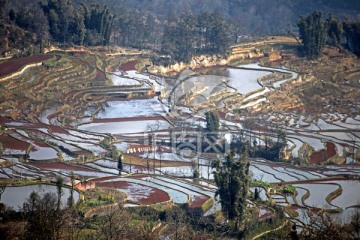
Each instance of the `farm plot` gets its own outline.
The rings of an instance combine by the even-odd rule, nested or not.
[[[109,174],[119,175],[119,170],[115,169],[116,168],[111,168],[103,167],[93,163],[86,163],[85,166],[89,166],[90,167],[98,170],[102,172],[111,173]]]
[[[13,60],[0,64],[0,77],[4,77],[5,76],[13,73],[20,70],[20,69],[29,64],[38,63],[49,59],[53,57],[54,56],[48,55],[34,55],[34,56],[23,58],[17,60]]]
[[[315,151],[320,151],[318,150],[324,149],[324,144],[320,139],[313,137],[304,136],[300,135],[297,135],[296,138],[300,140],[300,141],[304,143],[308,143],[311,147],[313,147]]]
[[[122,77],[120,76],[121,72],[112,72],[114,73],[110,74],[110,78],[114,86],[138,86],[142,85],[142,83],[134,79]]]
[[[85,138],[85,139],[75,135],[64,133],[52,132],[51,134],[57,137],[67,141],[76,142],[83,143],[81,142],[90,143],[97,143],[100,141],[95,139],[91,139]]]
[[[3,153],[1,154],[8,155],[22,155],[26,154],[27,149],[30,147],[30,144],[25,141],[20,140],[7,134],[1,134],[0,137],[0,141],[2,145],[3,149]]]
[[[98,177],[113,176],[113,174],[106,173],[87,167],[76,165],[71,165],[63,163],[57,162],[49,162],[45,163],[31,163],[31,165],[35,166],[42,169],[45,169],[60,173],[66,175],[74,174],[76,175],[90,177]]]
[[[132,133],[138,133],[148,131],[151,127],[152,126],[158,126],[158,130],[161,130],[169,128],[171,126],[167,121],[163,120],[148,120],[140,121],[142,120],[138,121],[132,121],[114,122],[92,123],[82,125],[78,127],[78,129],[97,133],[123,134]]]
[[[167,113],[167,109],[156,97],[151,99],[145,99],[126,101],[110,101],[106,102],[105,108],[95,115],[95,118],[101,119],[118,118],[124,118],[144,116],[148,116],[163,115]]]
[[[139,155],[139,156],[144,158],[148,158],[165,161],[176,161],[187,162],[191,162],[191,159],[178,155],[180,154],[165,152],[160,153],[158,152],[153,153],[151,152],[146,152]]]
[[[275,204],[279,205],[284,207],[288,205],[288,204],[284,196],[275,194],[276,195],[271,195],[272,200],[276,203]]]
[[[57,187],[54,185],[28,185],[30,186],[12,187],[6,187],[4,193],[3,192],[1,201],[9,207],[11,207],[15,210],[21,210],[21,209],[23,205],[29,197],[32,192],[36,192],[41,195],[47,193],[51,193],[55,195],[57,194]],[[62,188],[62,195],[61,202],[62,206],[65,206],[70,195],[70,189],[66,188]],[[79,199],[79,193],[76,191],[73,192],[74,202],[76,203]]]
[[[152,187],[132,182],[124,181],[113,181],[109,182],[97,182],[97,186],[102,187],[118,189],[118,190],[123,192],[128,195],[128,200],[139,203],[143,205],[147,205],[161,203],[166,202],[171,200],[169,195],[165,191]]]
[[[336,181],[336,184],[338,184],[342,187],[342,191],[341,195],[332,200],[331,203],[334,205],[344,209],[347,208],[354,206],[359,206],[360,204],[360,197],[359,193],[360,187],[360,182],[358,181],[349,181],[343,180],[341,181]],[[323,182],[326,183],[332,183],[330,182]]]
[[[336,140],[352,142],[357,138],[352,134],[347,132],[339,132],[341,131],[333,132],[328,132],[324,131],[320,133],[320,134],[324,136],[331,137],[335,138]],[[358,145],[360,144],[356,143],[357,146],[360,146]]]
[[[266,71],[249,70],[241,69],[232,69],[230,68],[225,71],[225,76],[227,77],[228,83],[232,88],[236,89],[239,93],[244,94],[245,94],[261,89],[262,87],[258,82],[259,78],[270,74],[272,72]]]
[[[31,168],[20,164],[16,164],[12,166],[7,168],[2,168],[4,172],[8,175],[12,177],[17,177],[24,178],[22,177],[31,178],[41,178],[46,176],[46,172],[44,172],[34,168],[34,167]]]
[[[299,151],[301,147],[302,147],[304,143],[298,139],[292,138],[288,138],[288,140],[292,142],[295,146],[292,151],[293,158],[294,157],[298,157],[299,155]]]
[[[275,176],[282,181],[286,182],[291,181],[296,181],[300,179],[296,177],[294,177],[291,173],[287,173],[284,169],[285,168],[277,167],[272,167],[265,165],[257,164],[253,164],[254,166],[264,172],[270,173],[270,174]]]
[[[296,200],[298,205],[301,206],[305,207],[305,206],[302,199],[304,198],[305,201],[305,195],[308,194],[309,190],[306,189],[298,186],[297,188],[296,186]]]
[[[124,181],[141,184],[142,185],[151,187],[162,190],[163,191],[167,193],[171,198],[174,203],[180,204],[184,204],[188,202],[189,198],[190,197],[186,194],[178,190],[176,190],[168,186],[161,185],[160,183],[156,183],[154,182],[152,177],[144,177],[140,179],[128,178],[121,178],[122,181]],[[105,181],[108,182],[110,181]]]
[[[41,113],[39,117],[40,122],[47,124],[50,124],[49,116],[51,116],[56,110],[57,106],[53,106],[51,107],[46,109],[42,112]]]
[[[94,162],[95,164],[103,167],[117,169],[117,163],[116,161],[112,161],[108,159],[102,159],[98,160]]]
[[[190,208],[197,208],[202,206],[209,198],[213,198],[215,194],[211,191],[205,190],[197,186],[178,180],[162,177],[155,177],[152,181],[165,186],[171,187],[175,189],[185,193],[191,196],[191,202],[189,205]]]
[[[324,209],[337,209],[337,207],[333,206],[332,205],[328,203],[326,199],[329,194],[335,191],[339,188],[339,186],[335,184],[330,184],[311,183],[307,184],[297,184],[293,185],[296,187],[300,187],[306,189],[310,193],[308,197],[308,198],[305,199],[305,205],[311,207],[319,208]]]
[[[286,167],[285,169],[289,172],[297,174],[297,176],[303,176],[305,180],[306,179],[316,179],[321,178],[326,176],[317,173],[311,172],[313,171],[308,171]]]
[[[273,183],[277,183],[282,181],[274,176],[274,175],[267,172],[265,172],[261,170],[252,164],[250,167],[250,176],[253,180],[254,179],[266,182]]]
[[[192,177],[194,169],[193,170],[192,166],[178,166],[174,167],[162,167],[161,170],[162,173],[165,174],[178,177]],[[215,170],[206,166],[201,165],[200,167],[199,165],[199,172],[200,178],[209,179],[214,179],[214,177],[212,173]],[[160,168],[157,168],[157,170],[160,170]]]
[[[32,146],[29,153],[29,158],[33,160],[47,160],[54,159],[58,158],[58,153],[55,149],[44,143],[25,137],[22,135],[18,133],[12,133],[11,136],[20,140],[26,142],[30,143]]]

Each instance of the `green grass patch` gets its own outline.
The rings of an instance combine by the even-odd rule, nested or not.
[[[55,67],[63,65],[67,63],[67,59],[66,59],[62,57],[60,60],[52,59],[48,60],[43,63],[45,67]]]

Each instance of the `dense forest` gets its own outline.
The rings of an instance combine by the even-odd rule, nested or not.
[[[236,25],[242,23],[238,30],[240,34],[263,35],[270,35],[286,33],[289,30],[296,29],[296,23],[299,17],[306,15],[315,10],[321,11],[324,13],[332,13],[334,16],[342,18],[347,17],[359,17],[360,2],[356,0],[347,0],[343,1],[339,0],[275,0],[271,1],[265,0],[183,0],[179,1],[157,0],[134,0],[130,1],[126,0],[86,0],[87,3],[99,3],[110,6],[114,6],[114,11],[118,12],[131,11],[135,9],[144,12],[144,15],[150,14],[154,14],[160,19],[170,20],[178,17],[184,14],[196,15],[203,12],[221,12],[225,18],[229,20]],[[73,0],[77,2],[84,2],[84,0]]]
[[[355,54],[360,54],[359,40],[360,24],[357,19],[360,7],[360,2],[349,0],[345,2],[337,0],[296,0],[292,1],[278,0],[273,1],[257,0],[228,0],[224,1],[214,0],[204,0],[198,1],[190,0],[174,1],[154,0],[150,1],[136,0],[132,1],[116,0],[45,0],[28,2],[24,0],[0,0],[0,49],[2,54],[12,48],[23,49],[22,54],[28,55],[42,50],[45,45],[51,43],[64,44],[68,46],[75,45],[94,46],[111,44],[142,49],[147,48],[155,50],[160,54],[171,57],[171,61],[187,61],[195,54],[217,54],[226,55],[229,45],[247,39],[259,36],[280,34],[285,35],[290,32],[300,36],[303,42],[305,54],[310,58],[317,57],[325,41],[338,45],[345,42]],[[314,9],[321,11],[322,15],[309,15]],[[321,32],[306,32],[306,29],[321,29]],[[322,18],[329,15],[328,19]]]
[[[19,1],[13,1],[1,0],[2,7],[1,17],[8,22],[2,23],[6,33],[15,36],[10,36],[9,41],[16,42],[21,36],[21,32],[14,27],[10,29],[11,24],[33,34],[34,41],[40,45],[40,49],[49,40],[60,43],[69,43],[79,45],[105,45],[109,44],[112,31],[113,24],[115,17],[106,6],[102,7],[95,5],[88,6],[84,5],[74,5],[69,1],[57,0],[41,1],[37,3],[29,4],[23,4]],[[5,30],[7,26],[10,30]]]

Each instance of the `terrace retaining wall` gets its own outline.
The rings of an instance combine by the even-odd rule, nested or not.
[[[28,69],[29,68],[40,66],[42,65],[42,62],[39,63],[29,64],[22,68],[21,70],[7,76],[0,78],[0,82],[2,82],[14,77],[16,77],[24,73],[24,71]]]

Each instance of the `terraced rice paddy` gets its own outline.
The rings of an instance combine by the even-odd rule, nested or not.
[[[297,184],[293,186],[298,187],[300,187],[307,190],[310,194],[308,198],[304,199],[304,205],[307,206],[323,209],[334,209],[334,206],[332,206],[326,201],[326,197],[331,193],[338,189],[339,187],[338,185],[334,184],[333,185],[327,184],[318,184],[312,183],[310,184]]]
[[[155,204],[170,201],[170,199],[169,195],[165,192],[157,188],[155,188],[132,182],[124,181],[113,181],[111,182],[99,182],[98,181],[97,186],[101,187],[112,188],[119,190],[123,192],[128,195],[128,200],[132,201],[137,202],[144,205]]]
[[[47,193],[49,193],[56,194],[57,190],[56,186],[52,185],[28,185],[30,186],[14,187],[7,187],[2,195],[2,200],[1,198],[2,203],[4,203],[8,206],[13,208],[14,210],[18,210],[22,208],[27,199],[29,198],[30,194],[34,191],[40,194],[41,195]],[[63,193],[61,201],[63,207],[64,205],[65,207],[68,197],[69,199],[70,193],[70,189],[66,188],[63,188]],[[73,195],[75,203],[79,200],[79,193],[76,191],[74,191]]]
[[[275,163],[260,159],[251,159],[250,178],[269,183],[270,188],[293,184],[298,192],[293,196],[285,196],[280,192],[267,194],[265,189],[260,190],[260,198],[264,201],[271,201],[282,207],[289,207],[299,214],[291,220],[306,224],[311,222],[307,212],[315,208],[330,209],[347,209],[337,217],[346,217],[352,208],[359,205],[358,190],[358,181],[346,179],[345,175],[360,176],[360,168],[344,165],[340,167],[316,166],[331,162],[342,164],[347,161],[358,162],[357,150],[360,140],[360,116],[348,116],[338,113],[310,115],[296,110],[261,114],[261,120],[255,114],[251,120],[253,128],[248,130],[247,117],[241,111],[254,111],[273,101],[271,94],[286,85],[290,81],[298,78],[299,74],[286,69],[261,67],[253,64],[238,67],[220,68],[204,74],[187,70],[177,79],[170,79],[138,72],[134,69],[136,63],[120,64],[117,58],[105,58],[111,66],[99,65],[94,56],[85,56],[74,54],[74,56],[62,55],[48,55],[60,65],[52,69],[39,67],[6,82],[2,91],[21,91],[19,95],[9,97],[9,102],[0,103],[0,124],[5,129],[0,136],[0,140],[3,151],[1,156],[10,165],[1,167],[0,178],[40,178],[50,181],[58,174],[63,175],[67,181],[72,173],[79,178],[95,182],[97,187],[116,189],[127,194],[127,203],[131,206],[162,204],[187,204],[191,208],[201,208],[205,206],[206,215],[220,210],[220,204],[215,198],[216,187],[213,182],[211,162],[219,157],[215,154],[205,154],[198,158],[200,179],[197,183],[187,179],[193,177],[194,167],[190,165],[193,159],[183,156],[169,147],[171,132],[205,126],[204,114],[207,110],[216,108],[220,114],[221,127],[228,131],[229,136],[243,130],[243,138],[252,142],[255,137],[257,146],[265,146],[267,139],[276,140],[276,131],[280,129],[286,132],[287,151],[302,164],[296,167],[286,163]],[[120,177],[117,160],[107,146],[111,144],[125,156]],[[265,219],[274,213],[270,210],[259,206],[259,219]],[[2,195],[5,199],[13,196],[23,203],[24,197],[9,192]],[[341,187],[343,191],[328,201],[328,197]],[[263,86],[267,77],[281,77]],[[156,145],[163,146],[160,154]],[[112,73],[104,69],[118,69]],[[25,94],[21,89],[31,89]],[[304,163],[312,166],[301,167]]]

